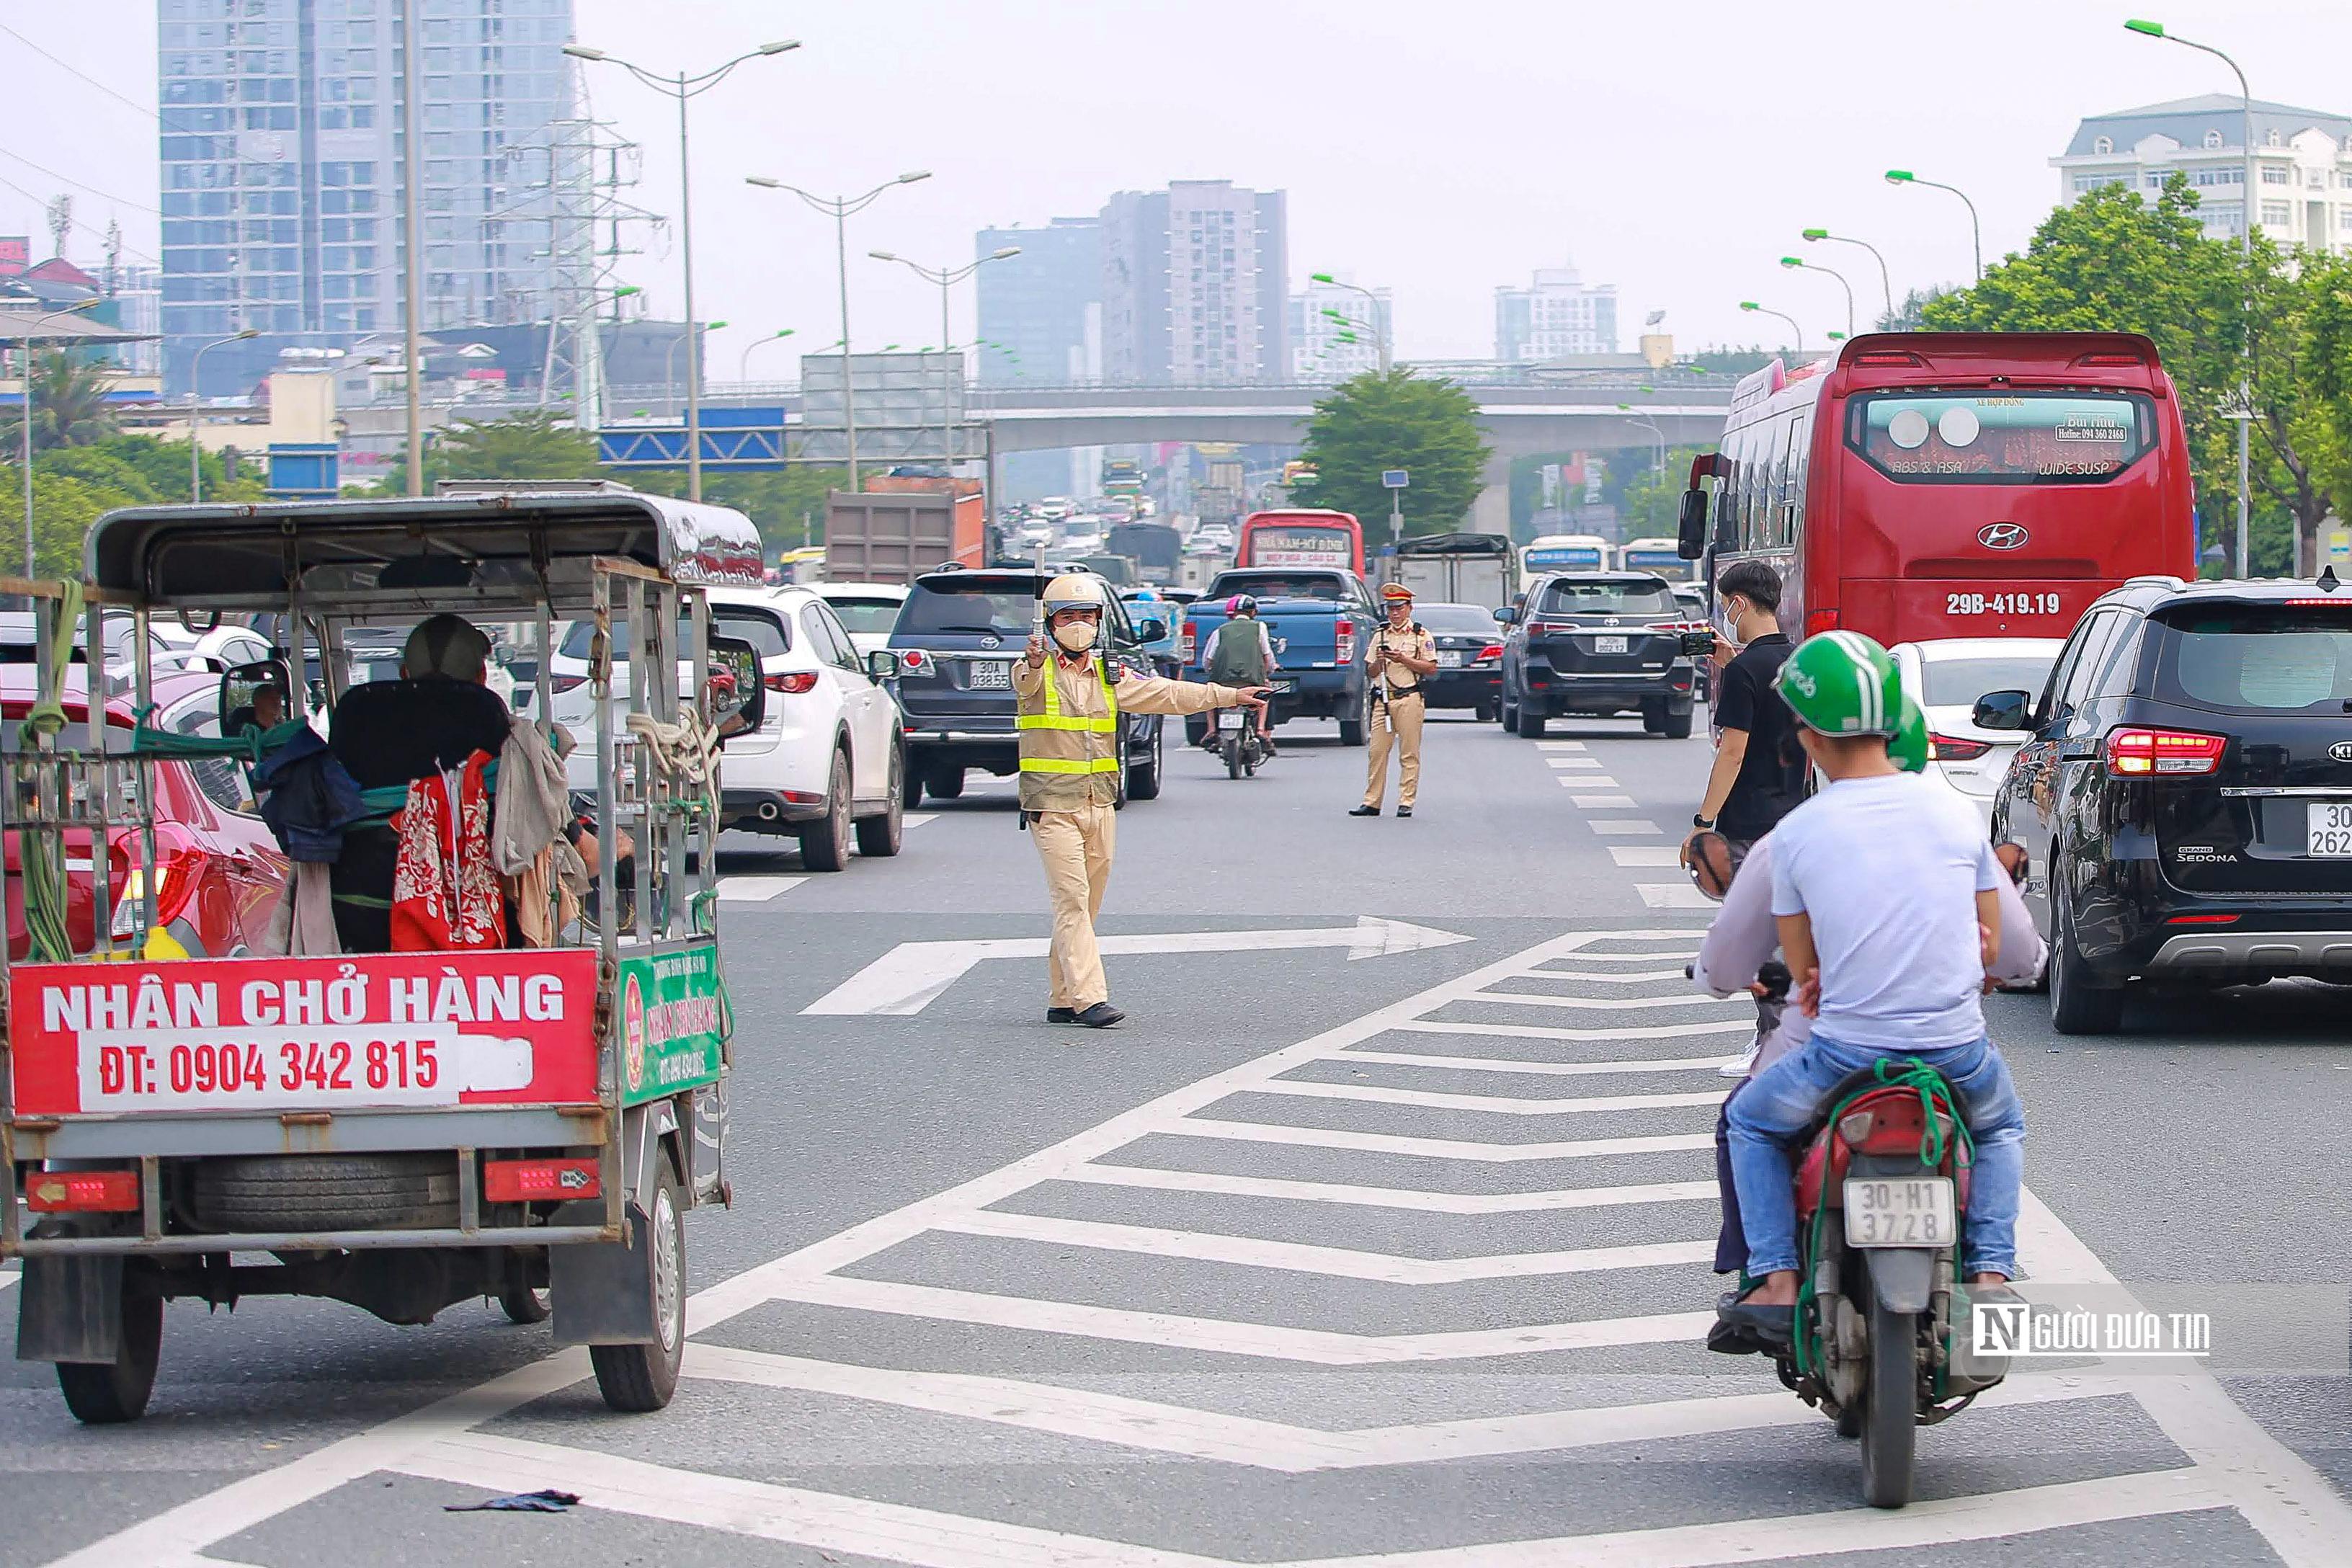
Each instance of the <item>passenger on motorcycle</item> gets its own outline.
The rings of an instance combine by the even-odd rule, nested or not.
[[[1735,871],[1727,843],[1717,834],[1701,833],[1693,840],[1693,875],[1704,892],[1723,903],[1692,968],[1698,987],[1721,998],[1747,991],[1759,999],[1759,1033],[1744,1064],[1743,1083],[1732,1090],[1716,1129],[1717,1175],[1723,1216],[1715,1265],[1717,1273],[1743,1273],[1749,1258],[1729,1158],[1727,1111],[1748,1081],[1811,1038],[1813,1019],[1801,1006],[1787,1001],[1788,971],[1779,961],[1779,935],[1771,911],[1772,837],[1758,839]],[[1987,967],[1984,984],[2030,983],[2039,972],[2046,952],[2012,880],[2023,861],[2002,861],[2012,876],[1997,889],[2001,913],[1998,955]],[[1888,752],[1904,773],[1923,772],[1927,757],[1928,735],[1923,713],[1907,699]],[[1742,1353],[1756,1349],[1751,1341],[1719,1325],[1709,1344]]]
[[[1985,974],[2000,962],[2004,924],[2000,889],[2008,880],[1970,805],[1935,781],[1904,772],[1888,752],[1905,708],[1894,661],[1874,640],[1843,630],[1809,637],[1782,666],[1777,687],[1800,722],[1802,745],[1830,784],[1783,819],[1771,834],[1770,905],[1784,958],[1813,1015],[1811,1037],[1758,1073],[1727,1106],[1730,1163],[1756,1288],[1718,1310],[1723,1321],[1773,1344],[1790,1341],[1800,1277],[1791,1153],[1834,1085],[1881,1058],[1916,1058],[1938,1072],[1961,1098],[1974,1144],[1974,1168],[1963,1233],[1962,1271],[1975,1287],[2000,1287],[2015,1274],[2015,1224],[2021,1188],[2024,1116],[2006,1064],[1986,1037],[1979,998]]]

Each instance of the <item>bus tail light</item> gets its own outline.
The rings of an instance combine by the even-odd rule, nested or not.
[[[1956,762],[1974,761],[1986,755],[1992,748],[1992,742],[1977,739],[1953,737],[1931,732],[1929,738],[1927,756],[1929,761]]]
[[[2119,777],[2206,775],[2219,772],[2228,742],[2226,737],[2196,732],[2136,728],[2119,728],[2108,735],[2104,745],[2109,774]]]
[[[1839,629],[1841,623],[1840,612],[1834,609],[1810,611],[1805,617],[1804,631],[1806,636],[1810,637]]]
[[[1183,623],[1180,637],[1177,658],[1180,665],[1190,666],[1195,662],[1199,643],[1199,623],[1188,619]]]
[[[1343,666],[1354,663],[1356,648],[1354,622],[1349,617],[1339,617],[1335,624],[1335,662]]]

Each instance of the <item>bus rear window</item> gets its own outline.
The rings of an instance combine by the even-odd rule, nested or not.
[[[2128,468],[2157,443],[2153,403],[2137,394],[2020,393],[2000,395],[1890,393],[1859,395],[1849,401],[1847,443],[1881,473],[1900,483],[2033,485],[2101,483]]]

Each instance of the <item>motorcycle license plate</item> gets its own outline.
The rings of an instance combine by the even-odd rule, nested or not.
[[[1629,651],[1629,641],[1626,636],[1604,636],[1594,637],[1596,654],[1611,654],[1622,655]]]
[[[2326,802],[2313,804],[2307,812],[2306,858],[2352,858],[2352,803]]]
[[[1238,709],[1220,710],[1217,715],[1216,722],[1219,731],[1240,731],[1244,727],[1244,714]]]
[[[1011,689],[1011,668],[1008,662],[998,660],[973,661],[969,666],[968,689]]]
[[[1956,1244],[1958,1236],[1953,1184],[1949,1178],[1848,1178],[1843,1186],[1845,1240],[1849,1247],[1941,1247]]]
[[[1464,655],[1458,650],[1440,650],[1436,657],[1436,661],[1440,668],[1460,668],[1463,663]]]

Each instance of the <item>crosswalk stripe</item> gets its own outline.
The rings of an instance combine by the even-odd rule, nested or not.
[[[1564,787],[1571,789],[1620,788],[1618,781],[1612,777],[1590,774],[1559,775],[1556,781]]]
[[[765,902],[808,880],[804,876],[747,876],[722,877],[717,886],[721,902]]]
[[[1647,819],[1589,819],[1587,826],[1599,836],[1638,836],[1659,835],[1663,831]]]
[[[1570,798],[1573,804],[1580,808],[1591,809],[1633,808],[1638,804],[1632,796],[1623,795],[1571,795]]]
[[[1716,900],[1711,900],[1695,885],[1686,881],[1661,883],[1636,883],[1635,889],[1649,909],[1695,909],[1710,910],[1717,907]]]
[[[1719,1105],[1725,1094],[1718,1087],[1703,1092],[1549,1099],[1449,1093],[1379,1086],[1282,1079],[1236,1092],[1423,1107],[1430,1109],[1467,1110],[1503,1115],[1540,1116]]]
[[[1621,868],[1668,867],[1679,865],[1679,850],[1673,846],[1628,846],[1612,845],[1606,847],[1615,864]]]
[[[1713,1069],[1720,1065],[1721,1056],[1639,1060],[1563,1063],[1492,1058],[1424,1055],[1412,1053],[1350,1049],[1335,1053],[1326,1060],[1346,1063],[1369,1062],[1454,1070],[1488,1071],[1523,1075],[1574,1077]]]
[[[1506,1193],[1458,1193],[1248,1176],[1117,1164],[1087,1163],[1063,1173],[1054,1180],[1099,1185],[1263,1198],[1466,1215],[1531,1213],[1650,1203],[1713,1200],[1718,1194],[1714,1182],[1659,1183],[1591,1188]]]
[[[1162,1135],[1301,1147],[1341,1149],[1486,1163],[1502,1163],[1714,1149],[1712,1134],[1678,1134],[1533,1142],[1490,1142],[1264,1123],[1226,1121],[1204,1118],[1186,1118],[1153,1130]]]

